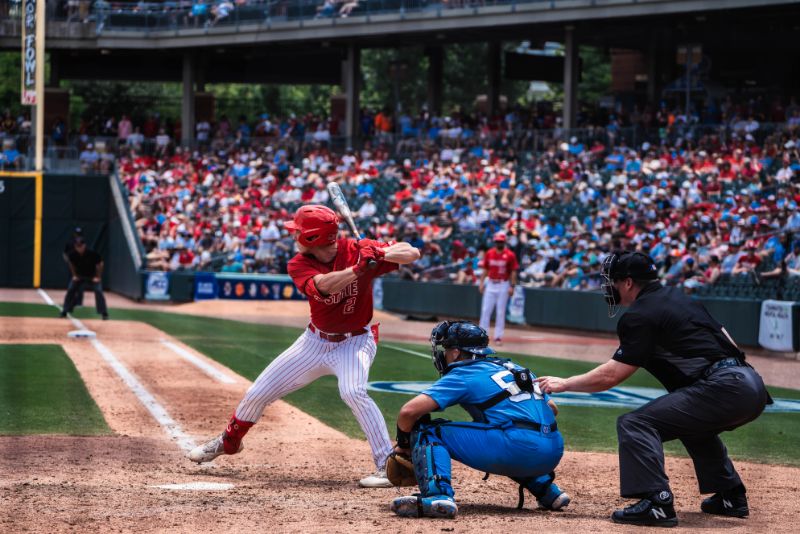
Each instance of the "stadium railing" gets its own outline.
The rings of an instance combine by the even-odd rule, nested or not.
[[[469,15],[482,16],[481,10],[488,7],[506,7],[512,13],[519,4],[538,4],[548,9],[556,9],[563,5],[567,7],[575,3],[569,0],[360,0],[355,2],[315,0],[248,0],[237,2],[178,0],[159,2],[111,1],[100,0],[92,3],[89,17],[83,17],[74,6],[70,9],[65,1],[53,2],[49,20],[79,23],[95,23],[97,33],[109,30],[118,31],[161,31],[228,26],[239,26],[248,24],[267,25],[277,22],[301,22],[311,20],[330,20],[331,24],[342,18],[368,18],[373,15],[396,14],[402,18],[405,14],[429,12],[439,17],[451,14],[459,16]],[[10,7],[10,11],[18,12],[15,0]],[[346,10],[341,9],[348,4],[354,4]],[[628,0],[632,5],[639,0]]]

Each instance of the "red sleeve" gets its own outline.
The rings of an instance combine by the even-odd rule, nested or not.
[[[382,275],[399,269],[399,264],[382,260],[379,264],[375,272],[374,277],[378,277]],[[396,241],[384,242],[368,239],[363,239],[358,243],[364,243],[375,246],[379,248],[386,248],[396,243]]]
[[[321,273],[312,265],[308,261],[304,256],[298,254],[288,263],[287,270],[295,285],[300,292],[308,297],[318,297],[319,294],[313,281],[313,277]]]

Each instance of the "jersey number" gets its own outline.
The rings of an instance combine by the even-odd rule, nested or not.
[[[355,309],[356,297],[351,297],[349,298],[348,298],[343,309],[343,313],[346,314],[350,314],[354,313]]]
[[[534,389],[533,394],[522,391],[514,380],[511,372],[507,370],[496,372],[492,377],[493,381],[502,389],[507,390],[511,395],[508,399],[513,402],[519,402],[530,399],[532,395],[535,400],[542,400],[543,396],[538,383],[534,383]],[[504,377],[512,377],[511,382],[505,382]]]

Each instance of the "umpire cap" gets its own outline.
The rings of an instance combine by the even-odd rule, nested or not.
[[[654,262],[650,256],[641,252],[629,251],[615,251],[606,260],[603,265],[603,274],[611,280],[619,280],[627,278],[631,278],[637,281],[652,281],[658,279],[658,270]]]

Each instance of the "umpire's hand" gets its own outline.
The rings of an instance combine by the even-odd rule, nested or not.
[[[566,379],[558,377],[546,376],[535,378],[534,382],[538,383],[541,391],[547,394],[563,392],[567,390]]]

